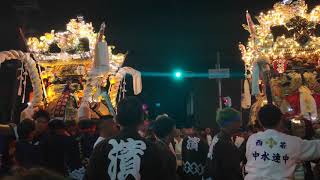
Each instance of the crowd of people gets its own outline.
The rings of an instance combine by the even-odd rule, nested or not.
[[[262,107],[258,114],[260,128],[252,128],[247,131],[241,130],[241,117],[239,112],[232,108],[225,108],[218,111],[216,121],[220,128],[219,132],[213,132],[211,128],[199,129],[190,126],[180,129],[176,128],[175,121],[166,114],[160,115],[153,121],[145,123],[142,105],[136,97],[127,97],[118,103],[116,117],[110,116],[101,117],[98,121],[90,120],[82,120],[78,122],[55,119],[50,119],[49,113],[43,110],[39,110],[34,114],[33,119],[24,119],[17,125],[12,124],[0,126],[0,132],[3,136],[7,136],[11,141],[8,152],[6,163],[2,164],[2,168],[7,167],[8,171],[3,178],[11,180],[48,179],[48,180],[75,179],[95,180],[99,179],[122,180],[238,180],[265,180],[302,179],[310,180],[319,179],[318,162],[320,158],[320,140],[312,140],[315,135],[312,127],[307,126],[309,121],[305,121],[306,129],[299,137],[291,131],[294,125],[289,125],[283,120],[281,111],[276,106],[269,104]]]

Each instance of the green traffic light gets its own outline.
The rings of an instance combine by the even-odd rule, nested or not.
[[[175,75],[176,78],[181,78],[182,74],[181,72],[176,72]]]
[[[184,76],[182,71],[180,70],[175,70],[172,75],[174,79],[179,80],[181,80]]]

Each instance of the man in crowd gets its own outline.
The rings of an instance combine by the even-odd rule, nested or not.
[[[247,174],[245,178],[246,180],[267,179],[265,180],[286,179],[293,179],[293,175],[297,162],[311,160],[320,158],[320,140],[303,140],[298,137],[288,135],[281,133],[281,122],[282,114],[279,108],[271,104],[269,104],[262,107],[259,112],[258,115],[259,120],[265,131],[254,134],[250,136],[247,143],[246,152],[247,163],[246,168]]]
[[[217,180],[238,180],[242,179],[240,164],[241,162],[241,154],[239,149],[237,148],[232,140],[232,136],[239,130],[241,124],[240,121],[240,113],[236,110],[232,108],[225,108],[217,112],[217,116],[216,121],[220,128],[220,132],[214,137],[210,146],[208,155],[207,160],[205,172],[204,179]]]
[[[175,151],[177,163],[177,172],[179,176],[181,176],[183,171],[182,170],[182,158],[181,154],[182,148],[183,136],[180,129],[176,129],[175,134],[174,140],[173,142],[173,146]]]
[[[50,116],[48,112],[40,109],[41,110],[36,111],[33,116],[33,120],[35,121],[36,128],[35,131],[35,136],[33,141],[36,145],[38,144],[48,136],[47,131],[48,133],[48,124],[50,120]]]
[[[82,179],[84,174],[85,169],[83,167],[81,163],[78,145],[74,137],[67,133],[65,125],[63,121],[58,119],[54,119],[49,122],[49,134],[45,141],[41,143],[42,158],[44,162],[44,167],[54,171],[60,174],[71,177],[73,179]]]
[[[99,143],[104,140],[109,138],[118,134],[118,130],[119,131],[116,123],[114,122],[113,118],[114,117],[110,115],[101,118],[101,123],[99,125],[99,136],[95,143],[93,147],[94,147]]]
[[[210,145],[212,141],[212,132],[210,128],[205,128],[205,132],[208,145],[210,146]]]
[[[200,137],[198,133],[194,132],[194,129],[189,125],[185,130],[186,137],[183,139],[182,148],[182,157],[183,167],[182,165],[183,173],[183,179],[186,180],[201,180],[203,175],[208,151],[208,145],[206,141]]]
[[[79,121],[78,126],[79,130],[79,134],[77,138],[75,139],[77,140],[80,153],[80,157],[82,164],[86,167],[88,163],[90,156],[92,153],[94,144],[96,141],[98,137],[98,136],[96,133],[96,123],[91,119],[83,119]]]
[[[17,166],[24,168],[28,168],[40,166],[40,159],[39,155],[40,151],[39,146],[32,143],[34,137],[35,131],[35,125],[34,121],[29,119],[25,119],[18,124],[17,128],[18,136],[19,134],[19,139],[16,143],[16,147],[15,158]]]
[[[138,128],[143,122],[143,113],[142,104],[134,97],[129,97],[124,99],[123,99],[118,103],[116,120],[121,125],[121,130],[118,135],[102,141],[96,146],[90,159],[86,174],[85,179],[94,180],[100,179],[115,180],[133,179],[138,180],[165,180],[165,175],[163,171],[165,165],[162,163],[160,154],[161,152],[154,144],[150,143],[140,136],[138,132]]]
[[[173,138],[175,130],[175,121],[166,115],[162,115],[158,117],[157,117],[156,121],[153,124],[153,128],[155,136],[155,143],[159,148],[162,152],[161,154],[163,163],[166,165],[164,170],[163,168],[163,170],[166,174],[164,175],[166,175],[165,179],[169,179],[173,180],[176,179],[176,170],[177,166],[175,154],[174,149],[172,146],[171,142],[173,141]]]

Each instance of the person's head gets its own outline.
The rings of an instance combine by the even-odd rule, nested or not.
[[[177,138],[182,136],[181,130],[179,129],[175,129],[175,135],[173,136],[177,137]]]
[[[138,128],[139,125],[143,123],[143,111],[141,102],[135,97],[128,97],[123,99],[118,103],[117,108],[117,113],[116,120],[122,127],[127,128]]]
[[[33,118],[36,124],[36,131],[41,134],[42,133],[46,132],[48,129],[48,124],[50,120],[50,116],[48,112],[44,110],[41,109],[39,110],[38,111],[34,113]]]
[[[258,118],[262,126],[266,129],[275,129],[279,127],[281,121],[282,115],[282,113],[278,107],[272,104],[267,104],[262,107],[258,113]]]
[[[23,119],[25,120],[21,121],[17,127],[17,132],[20,140],[32,140],[34,135],[35,129],[35,122],[33,120],[29,119]]]
[[[211,133],[212,133],[210,128],[205,128],[205,132],[207,135],[211,135]]]
[[[91,134],[91,135],[95,133],[96,129],[96,124],[94,120],[88,119],[83,119],[85,120],[81,120],[78,122],[78,126],[80,133],[82,133]]]
[[[52,119],[54,120],[50,120],[48,126],[50,131],[53,133],[61,132],[66,130],[66,127],[64,121],[59,119]]]
[[[114,123],[113,116],[109,115],[111,116],[107,116],[101,117],[101,119],[99,125],[100,136],[106,138],[108,138],[117,134],[119,130],[116,123],[115,122]]]
[[[194,131],[193,127],[187,126],[183,128],[183,133],[182,131],[183,135],[188,136],[189,135],[193,135],[195,131]]]
[[[220,128],[220,129],[230,132],[228,133],[233,133],[238,130],[241,126],[241,121],[240,112],[232,108],[228,107],[223,109],[218,110],[216,118],[216,121]]]
[[[154,131],[154,132],[158,138],[165,139],[169,138],[169,139],[173,138],[175,130],[175,121],[169,117],[164,115],[158,118],[157,118],[153,125]]]

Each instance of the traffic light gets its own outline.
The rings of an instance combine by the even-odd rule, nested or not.
[[[174,74],[173,74],[175,79],[182,79],[183,78],[183,74],[182,71],[178,70],[180,71],[175,71]]]
[[[175,75],[176,78],[180,78],[182,74],[181,72],[176,72]]]

